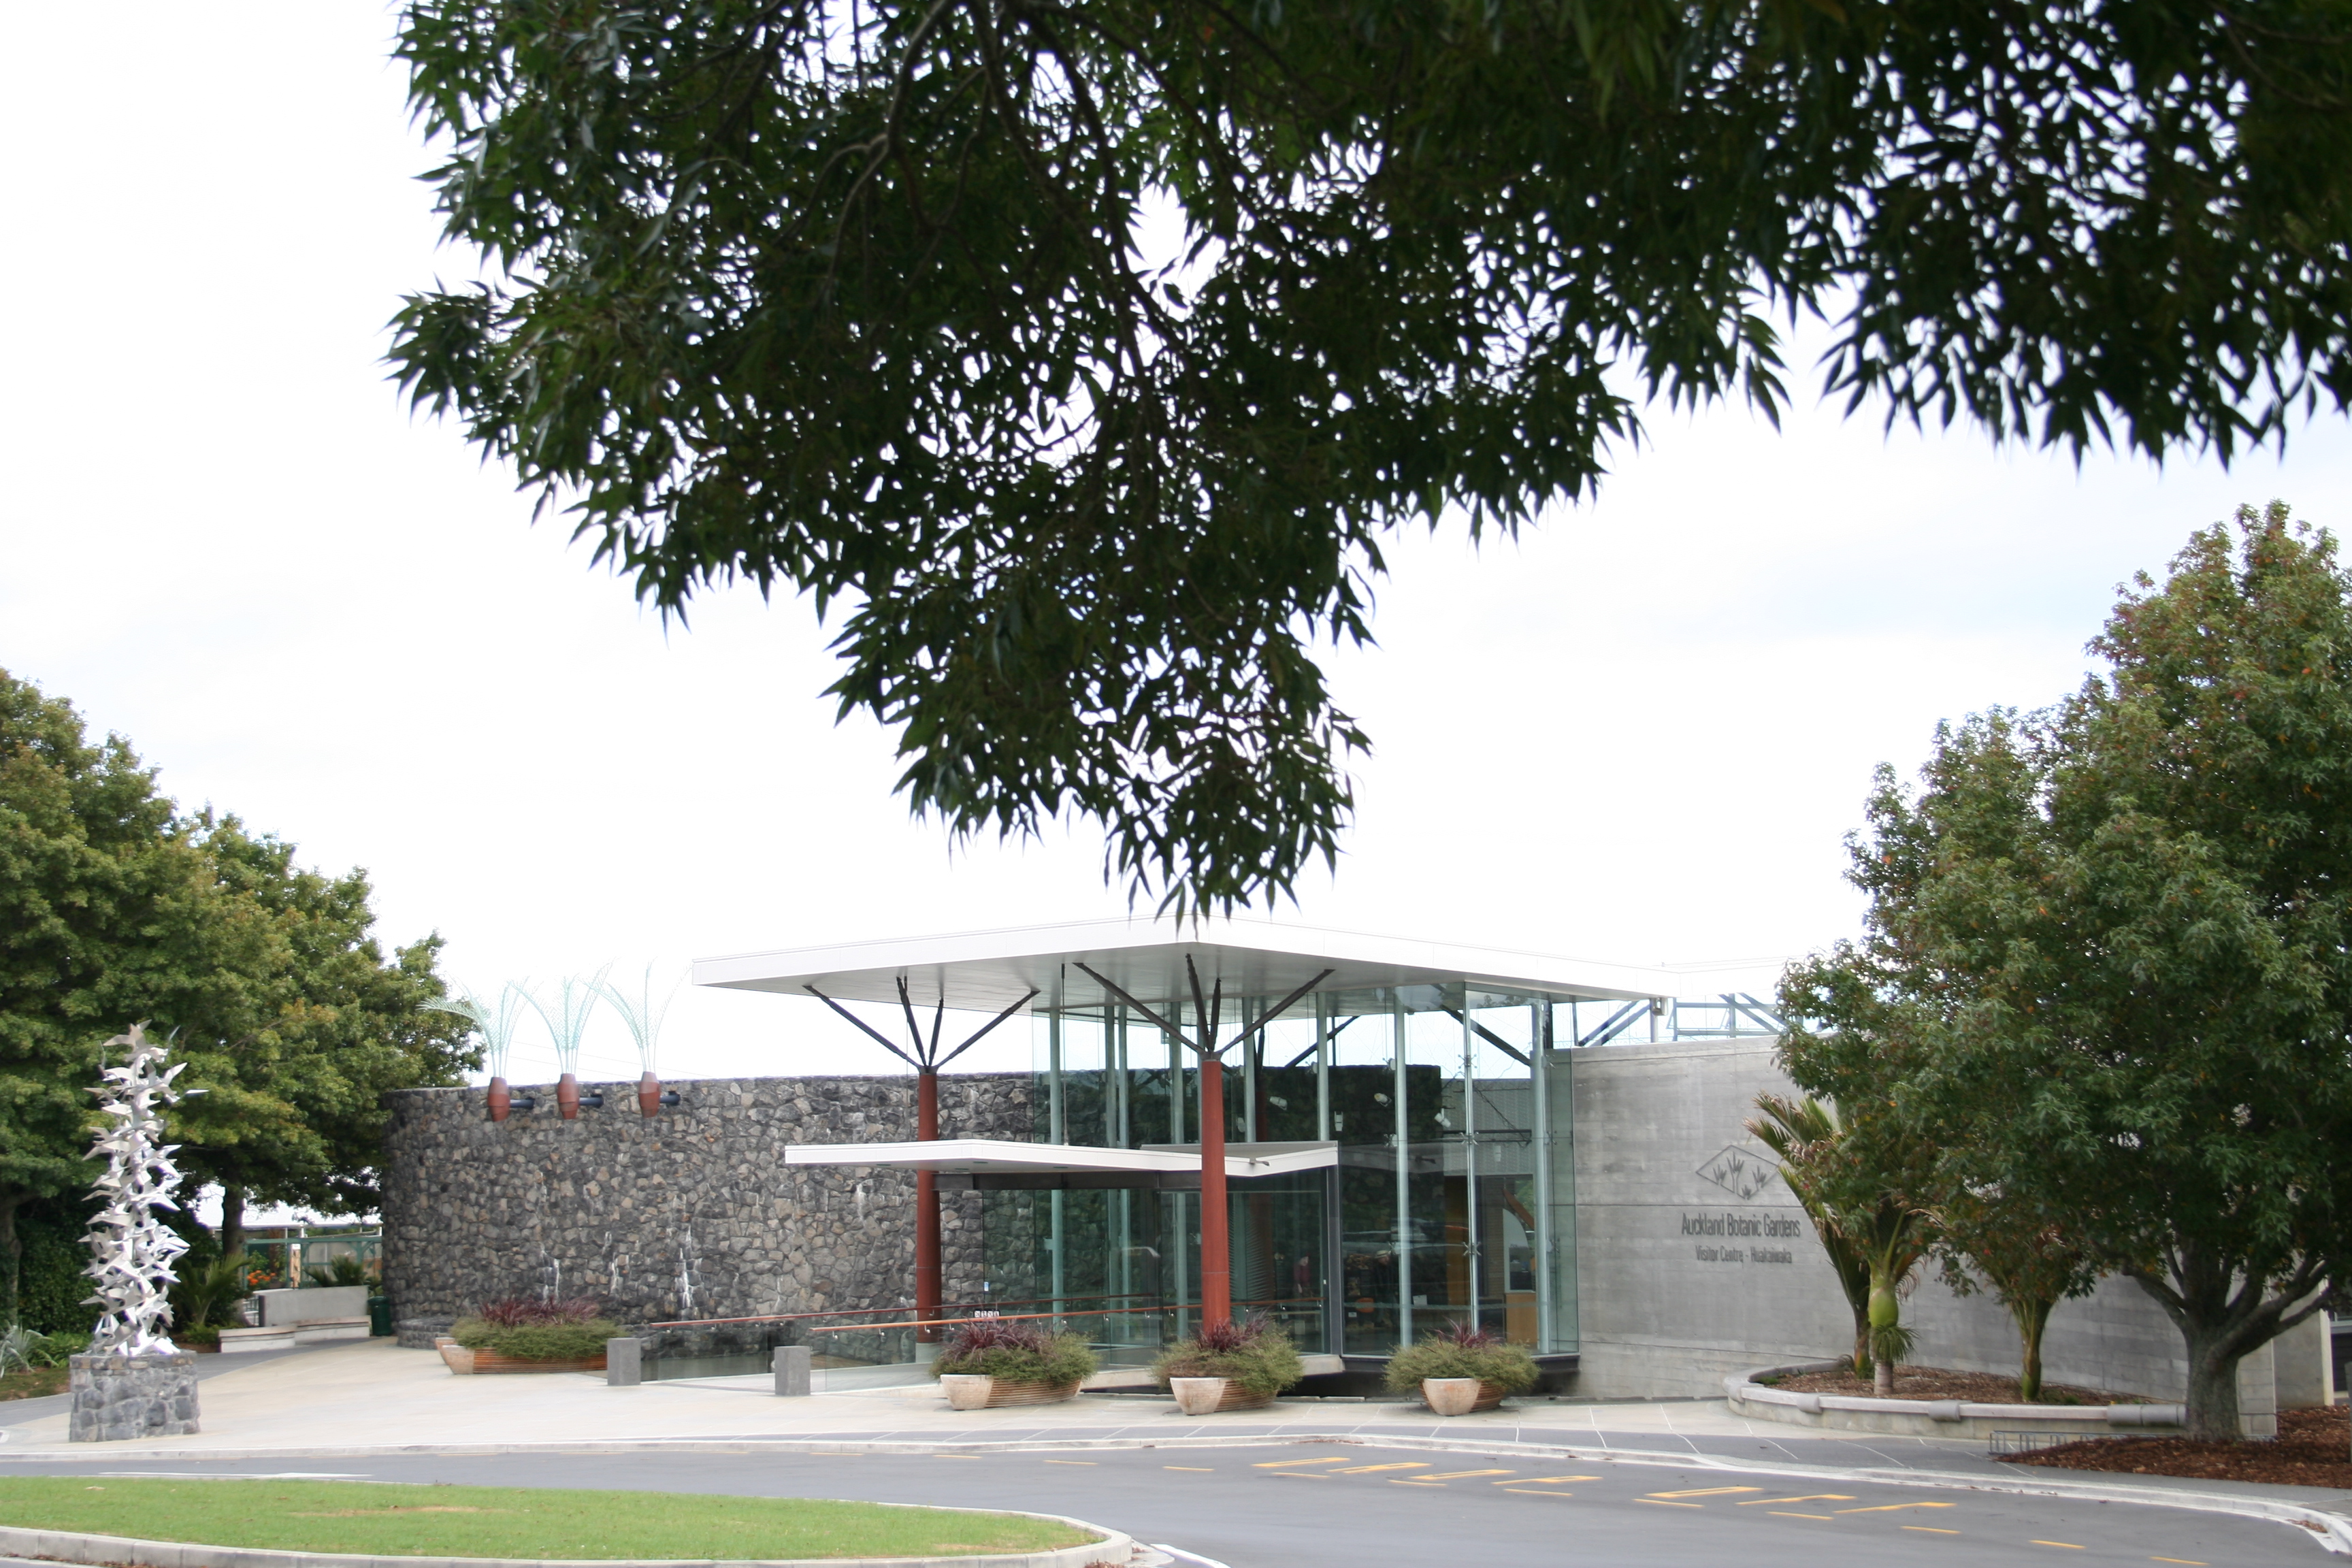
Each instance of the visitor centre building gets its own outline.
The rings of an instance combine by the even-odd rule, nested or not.
[[[919,1375],[945,1322],[979,1312],[1047,1321],[1087,1337],[1115,1376],[1214,1316],[1265,1316],[1286,1327],[1309,1359],[1309,1393],[1364,1392],[1393,1351],[1434,1330],[1473,1325],[1534,1351],[1554,1394],[1719,1397],[1727,1373],[1843,1354],[1853,1340],[1851,1312],[1807,1217],[1747,1123],[1759,1092],[1791,1092],[1775,1055],[1783,1023],[1751,994],[1682,996],[1684,973],[1255,922],[1104,922],[740,954],[698,962],[696,984],[771,994],[786,1040],[836,1012],[856,1027],[824,1029],[829,1071],[665,1084],[411,1090],[391,1096],[384,1175],[384,1279],[404,1341],[425,1345],[457,1314],[505,1295],[589,1293],[648,1337],[648,1376],[752,1371],[777,1343],[807,1343],[840,1376]],[[2179,1335],[2136,1285],[2112,1278],[2053,1316],[2043,1347],[2050,1379],[2177,1400],[2187,1374]],[[1906,1315],[1939,1365],[1992,1372],[2015,1367],[2015,1331],[1989,1292],[1959,1297],[1924,1277]],[[2272,1381],[2279,1401],[2325,1398],[2323,1331],[2280,1345]],[[1003,1071],[1004,1042],[1026,1031],[1029,1069]]]

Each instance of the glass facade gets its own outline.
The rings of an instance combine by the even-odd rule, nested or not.
[[[1335,1144],[1336,1164],[1229,1184],[1234,1307],[1283,1322],[1302,1350],[1380,1357],[1434,1328],[1472,1323],[1545,1354],[1577,1350],[1572,1124],[1566,1061],[1554,1054],[1556,1026],[1569,1027],[1570,999],[1488,992],[1459,983],[1316,993],[1267,1018],[1270,998],[1225,1003],[1225,1054],[1223,1128],[1231,1144]],[[1054,1302],[1053,1310],[1089,1313],[1089,1336],[1122,1360],[1190,1331],[1196,1315],[1200,1195],[1196,1186],[1102,1178],[1060,1190],[990,1191],[984,1201],[985,1267],[992,1298]],[[1200,1075],[1189,1051],[1133,1007],[1041,998],[1034,1015],[1037,1142],[1124,1149],[1197,1145],[1201,1127]]]

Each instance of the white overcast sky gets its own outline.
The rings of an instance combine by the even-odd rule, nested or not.
[[[184,805],[212,803],[296,842],[307,864],[368,868],[387,941],[441,931],[451,974],[474,985],[756,949],[1123,913],[1087,825],[1030,845],[952,847],[892,796],[891,739],[868,722],[833,723],[826,637],[806,605],[735,594],[703,601],[689,630],[664,627],[446,426],[408,415],[383,377],[384,323],[403,292],[467,268],[437,241],[384,8],[344,0],[254,0],[205,7],[132,0],[99,23],[73,7],[15,6],[0,57],[0,117],[17,153],[9,186],[0,663],[131,739]],[[1599,500],[1475,552],[1457,531],[1399,542],[1378,610],[1379,649],[1330,659],[1339,695],[1379,744],[1356,773],[1360,817],[1335,878],[1312,880],[1285,920],[1639,963],[1778,958],[1850,933],[1859,908],[1840,873],[1874,763],[1916,767],[1937,721],[1993,704],[2042,705],[2076,684],[2116,584],[2241,502],[2284,497],[2316,521],[2344,524],[2352,440],[2334,416],[2226,474],[2216,464],[1999,450],[1973,433],[1923,436],[1813,406],[1812,374],[1781,433],[1739,407],[1650,416],[1652,445],[1622,453]],[[888,1062],[808,1001],[688,993],[665,1039],[664,1075],[882,1069]],[[635,1075],[609,1017],[584,1071]],[[546,1076],[549,1053],[527,1032],[513,1076]],[[989,1066],[1026,1062],[1024,1030]]]

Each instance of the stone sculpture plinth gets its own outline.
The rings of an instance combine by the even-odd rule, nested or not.
[[[69,1356],[70,1402],[68,1441],[110,1441],[196,1433],[200,1429],[194,1354],[186,1352],[138,1354],[98,1352]]]

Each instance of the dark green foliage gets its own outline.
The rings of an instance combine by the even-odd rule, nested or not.
[[[1428,1333],[1413,1345],[1399,1347],[1383,1371],[1387,1387],[1399,1392],[1414,1392],[1424,1380],[1474,1378],[1498,1387],[1506,1394],[1518,1394],[1535,1386],[1541,1374],[1531,1352],[1525,1346],[1508,1343],[1494,1335],[1463,1324]]]
[[[477,1315],[457,1321],[450,1334],[460,1345],[473,1349],[487,1349],[502,1355],[528,1361],[590,1361],[605,1352],[605,1341],[622,1335],[620,1325],[605,1318],[497,1325]]]
[[[1275,1394],[1298,1382],[1304,1375],[1303,1362],[1287,1333],[1259,1320],[1238,1324],[1229,1322],[1206,1324],[1192,1338],[1170,1345],[1153,1363],[1152,1375],[1164,1388],[1171,1378],[1226,1378],[1254,1394]]]
[[[1887,408],[2061,444],[2236,449],[2352,391],[2347,239],[2352,13],[2343,0],[2267,0],[2252,12],[2164,0],[1991,7],[1964,0],[1724,0],[1596,8],[1580,4],[963,4],[409,0],[400,38],[450,238],[491,258],[492,281],[408,299],[392,358],[419,404],[450,410],[665,610],[736,578],[841,611],[839,701],[899,729],[905,792],[961,832],[1022,832],[1070,810],[1111,826],[1110,868],[1194,907],[1277,892],[1335,842],[1352,804],[1341,766],[1365,738],[1332,704],[1314,651],[1360,639],[1393,531],[1449,517],[1505,532],[1591,488],[1639,426],[1624,392],[1781,400],[1777,314],[1817,308],[1840,318],[1830,384]]]
[[[2331,538],[2299,526],[2276,504],[2195,535],[2161,586],[2141,575],[2093,646],[2110,668],[2045,714],[1985,713],[1942,733],[1915,796],[1883,768],[1852,876],[1872,899],[1865,938],[1791,970],[1780,992],[1783,1016],[1813,1022],[1790,1036],[1784,1057],[1796,1081],[1936,1152],[1934,1182],[2018,1204],[2029,1242],[2045,1222],[2062,1226],[2037,1295],[2077,1282],[2065,1255],[2076,1251],[2137,1281],[2184,1334],[2192,1435],[2235,1436],[2237,1362],[2326,1305],[2352,1264],[2352,592]]]
[[[951,1329],[931,1367],[933,1375],[981,1375],[1008,1380],[1061,1384],[1077,1383],[1095,1373],[1099,1362],[1083,1337],[1076,1333],[1051,1333],[1027,1322],[979,1319],[961,1323]]]
[[[191,1332],[233,1325],[230,1318],[237,1303],[249,1293],[244,1257],[219,1257],[194,1262],[184,1257],[178,1267],[179,1281],[171,1289],[173,1336],[184,1341]]]
[[[248,833],[235,817],[178,813],[120,736],[92,745],[71,706],[0,671],[0,1321],[7,1319],[20,1245],[12,1222],[37,1201],[78,1196],[98,1174],[86,1153],[103,1043],[136,1020],[171,1037],[184,1087],[208,1091],[183,1101],[170,1121],[191,1191],[208,1180],[223,1185],[231,1224],[245,1194],[336,1211],[373,1207],[384,1090],[453,1081],[471,1058],[461,1023],[424,1005],[445,993],[434,968],[439,940],[430,936],[387,957],[373,940],[364,877],[326,878],[294,866],[292,845]],[[88,1321],[47,1286],[26,1311],[47,1321]]]
[[[95,1325],[99,1309],[85,1300],[91,1294],[91,1282],[83,1272],[92,1258],[86,1243],[89,1206],[79,1194],[25,1205],[16,1215],[16,1234],[22,1249],[18,1279],[18,1321],[30,1330],[45,1333],[89,1331]]]

